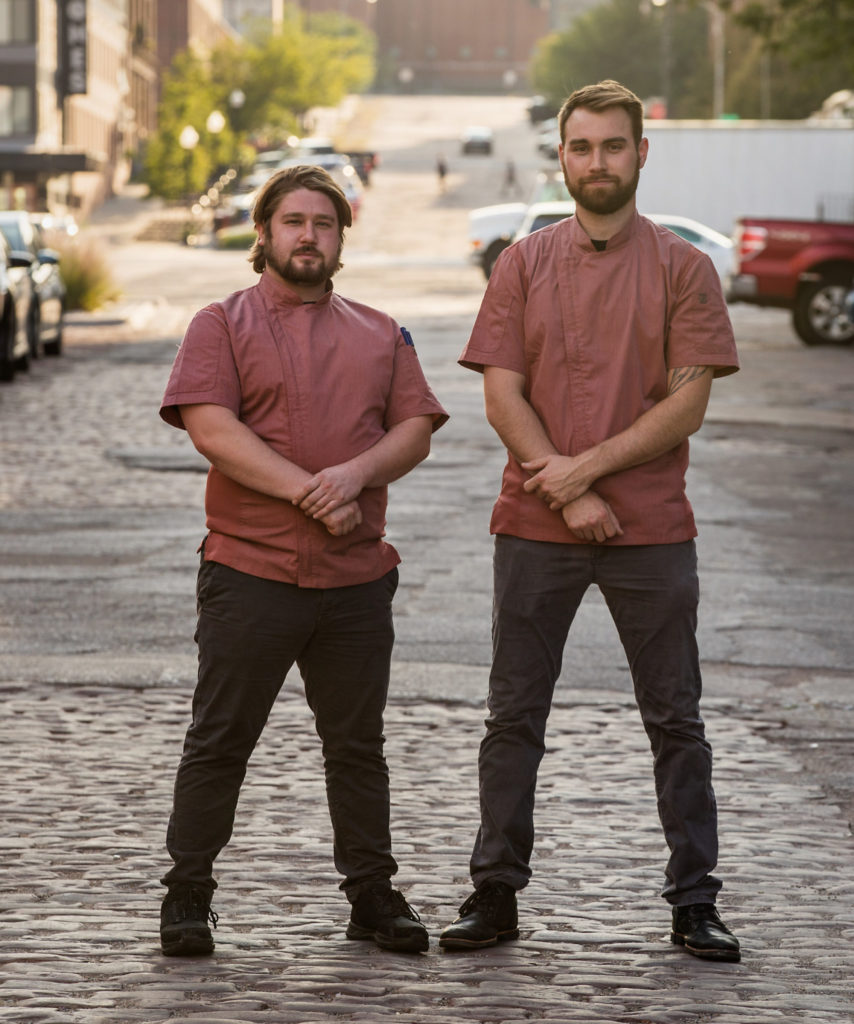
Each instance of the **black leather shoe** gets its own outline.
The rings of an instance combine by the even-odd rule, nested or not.
[[[699,903],[673,908],[671,940],[674,944],[683,945],[688,952],[698,957],[712,960],[736,962],[740,961],[740,945],[738,940],[722,921],[713,903]]]
[[[218,916],[210,909],[211,895],[202,888],[185,885],[172,885],[162,903],[160,931],[162,953],[167,956],[195,956],[210,955],[214,949],[214,942],[208,921],[216,927]]]
[[[451,950],[465,950],[493,946],[500,942],[516,939],[519,935],[518,926],[516,892],[510,885],[496,881],[483,883],[460,907],[458,919],[443,930],[439,940],[439,947]]]
[[[383,949],[404,952],[425,952],[429,946],[428,934],[418,915],[409,905],[400,891],[392,889],[390,885],[379,882],[362,889],[351,907],[351,917],[346,932],[347,938],[372,940]]]

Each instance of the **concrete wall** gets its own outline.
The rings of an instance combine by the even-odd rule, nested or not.
[[[648,160],[641,174],[637,203],[641,212],[678,214],[695,218],[729,235],[736,217],[744,215],[854,221],[854,122],[823,123],[768,121],[646,121],[645,132],[650,144]]]

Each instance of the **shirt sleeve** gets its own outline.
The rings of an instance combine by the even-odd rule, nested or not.
[[[448,419],[448,415],[435,396],[425,377],[411,336],[407,330],[394,323],[393,327],[395,335],[392,376],[385,413],[385,425],[387,429],[407,419],[425,415],[431,416],[433,420],[432,428],[435,433]]]
[[[501,253],[494,267],[469,339],[459,359],[461,366],[480,372],[487,366],[496,366],[526,375],[525,346],[525,312],[526,290],[521,261],[512,247]]]
[[[677,266],[674,283],[674,299],[670,310],[667,336],[666,361],[668,369],[684,366],[702,365],[713,367],[715,377],[731,374],[740,369],[733,332],[719,277],[710,258],[697,250],[692,250],[689,257]]]
[[[231,347],[229,327],[223,310],[218,304],[213,304],[198,312],[190,323],[173,365],[160,409],[160,417],[172,426],[184,428],[179,406],[187,404],[216,404],[230,409],[239,416],[241,405],[240,382]]]

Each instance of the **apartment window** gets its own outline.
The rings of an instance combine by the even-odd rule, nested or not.
[[[32,90],[26,86],[6,86],[0,85],[0,137],[7,137],[27,135],[33,134],[31,114],[32,108]]]
[[[0,44],[12,44],[31,43],[35,42],[34,19],[34,5],[31,0],[0,0]]]

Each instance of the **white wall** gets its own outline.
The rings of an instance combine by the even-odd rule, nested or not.
[[[854,221],[854,122],[821,123],[770,121],[647,121],[644,132],[649,141],[649,155],[639,181],[638,206],[642,213],[669,213],[692,217],[728,235],[738,215],[819,219],[823,207],[825,219]]]

